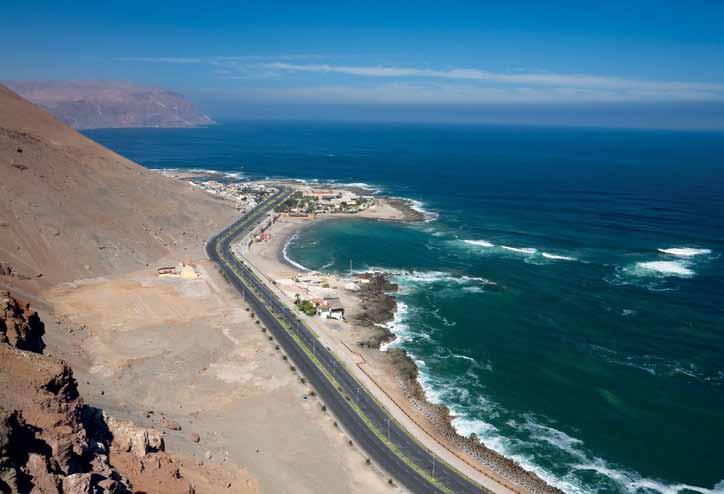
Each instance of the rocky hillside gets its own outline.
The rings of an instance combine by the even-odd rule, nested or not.
[[[207,236],[231,221],[235,210],[221,199],[192,188],[189,184],[171,179],[137,165],[88,139],[55,119],[49,114],[0,85],[0,226],[0,284],[19,286],[32,291],[62,282],[108,275],[141,269],[172,253],[200,253]]]
[[[61,121],[77,129],[132,127],[190,127],[214,124],[213,120],[196,110],[193,105],[180,94],[159,88],[139,86],[124,82],[110,81],[58,81],[46,82],[24,81],[7,81],[8,87],[30,101],[45,108]]]
[[[157,431],[140,428],[131,423],[115,420],[97,409],[85,404],[79,394],[71,368],[61,360],[38,353],[42,347],[43,324],[27,303],[19,302],[4,290],[0,292],[0,493],[73,494],[151,492],[160,494],[193,493],[193,486],[181,476],[179,461],[164,451],[163,435]]]

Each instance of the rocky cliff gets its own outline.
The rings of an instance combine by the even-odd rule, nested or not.
[[[181,476],[178,460],[164,451],[164,437],[159,432],[140,428],[129,422],[118,421],[87,405],[79,395],[72,369],[63,361],[40,353],[42,346],[43,324],[27,304],[17,301],[5,290],[0,295],[0,364],[0,493],[65,494],[100,494],[143,492],[165,494],[194,492],[191,484]]]
[[[191,127],[215,124],[213,120],[198,111],[183,95],[159,88],[139,86],[125,82],[111,81],[53,81],[47,82],[25,81],[9,81],[5,83],[13,90],[32,102],[45,108],[61,121],[77,129],[133,127]]]

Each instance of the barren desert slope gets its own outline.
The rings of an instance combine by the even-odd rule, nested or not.
[[[45,354],[52,359],[61,358],[73,371],[78,392],[89,406],[99,408],[113,417],[160,433],[183,478],[189,480],[197,494],[223,492],[236,493],[399,492],[348,438],[328,413],[321,413],[319,400],[249,314],[240,299],[204,255],[204,240],[233,219],[237,211],[225,201],[139,166],[89,140],[0,85],[0,285],[32,305],[45,322]],[[197,278],[159,278],[156,268],[181,262],[193,265]],[[0,366],[0,379],[16,382],[15,366]],[[20,409],[26,401],[17,385],[11,392]],[[150,493],[169,492],[160,487],[145,490]]]
[[[223,202],[188,185],[159,175],[125,159],[79,134],[0,85],[0,231],[0,259],[3,274],[14,276],[15,282],[35,290],[65,281],[131,271],[167,255],[172,250],[199,253],[208,234],[231,221],[234,210]]]

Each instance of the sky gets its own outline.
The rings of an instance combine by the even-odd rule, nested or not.
[[[469,2],[457,1],[275,2],[121,1],[56,0],[51,2],[5,0],[0,18],[0,80],[122,80],[180,91],[216,118],[312,118],[482,121],[654,127],[724,128],[724,1],[534,1]]]

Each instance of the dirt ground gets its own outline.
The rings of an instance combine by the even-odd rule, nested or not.
[[[321,412],[318,401],[296,375],[245,310],[242,300],[231,290],[209,261],[197,260],[198,279],[158,278],[154,267],[115,278],[102,278],[60,285],[44,295],[55,307],[55,320],[48,320],[46,338],[49,350],[67,358],[73,367],[82,393],[86,400],[120,418],[165,430],[168,449],[184,459],[184,475],[195,480],[198,492],[217,492],[218,486],[231,484],[230,492],[299,493],[343,493],[400,492],[388,485],[386,475],[365,464],[365,457],[358,449],[349,446],[343,432],[333,426],[333,418]],[[180,430],[163,429],[164,418],[180,425]],[[199,435],[199,443],[193,441],[192,434]]]

